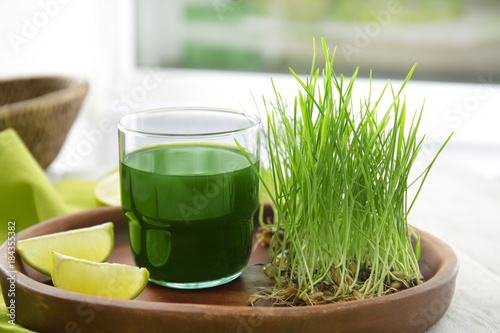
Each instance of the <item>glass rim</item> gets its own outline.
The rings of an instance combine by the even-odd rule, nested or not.
[[[118,122],[118,130],[124,133],[128,132],[138,134],[156,137],[207,137],[232,134],[237,133],[241,133],[254,128],[260,126],[261,122],[260,116],[255,114],[241,111],[235,109],[212,107],[199,107],[195,106],[191,107],[187,106],[185,107],[169,107],[149,109],[133,112],[125,115],[120,118]],[[123,123],[127,120],[144,114],[162,112],[173,112],[175,111],[182,111],[186,112],[201,111],[205,111],[225,113],[242,116],[250,122],[250,124],[242,128],[236,128],[231,130],[196,133],[174,133],[151,131],[138,130],[128,127]]]

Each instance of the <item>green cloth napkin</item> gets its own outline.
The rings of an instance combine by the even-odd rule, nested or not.
[[[81,180],[65,180],[53,186],[43,170],[13,128],[0,131],[0,243],[6,241],[9,221],[15,221],[16,233],[39,222],[58,216],[89,209],[95,208],[99,206],[93,195],[95,183]],[[0,332],[31,332],[18,324],[14,325],[10,324],[7,310],[2,297],[0,303]]]
[[[34,158],[21,139],[13,129],[6,129],[0,133],[0,182],[1,186],[0,195],[0,219],[2,226],[0,233],[0,241],[3,243],[6,239],[7,225],[8,221],[15,221],[17,231],[20,231],[32,225],[44,220],[57,216],[69,213],[69,211],[51,183],[38,163]]]
[[[96,182],[87,181],[78,179],[68,179],[60,182],[55,185],[55,189],[60,197],[62,198],[69,213],[75,213],[81,211],[92,209],[105,206],[95,199],[94,193],[94,189],[96,185]]]

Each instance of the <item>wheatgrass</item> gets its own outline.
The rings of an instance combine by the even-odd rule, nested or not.
[[[371,76],[369,96],[356,104],[352,96],[358,69],[348,81],[343,75],[337,76],[333,70],[334,52],[330,59],[327,46],[322,39],[325,61],[322,73],[322,88],[319,81],[320,73],[313,61],[310,75],[304,81],[290,68],[302,88],[293,102],[293,117],[286,116],[287,105],[273,83],[276,100],[271,103],[264,101],[267,112],[267,147],[270,177],[260,175],[263,185],[273,204],[275,213],[273,224],[262,226],[276,231],[270,242],[264,269],[266,275],[276,281],[274,288],[266,288],[251,297],[249,304],[253,304],[260,299],[269,299],[276,305],[310,305],[380,296],[423,283],[418,262],[420,249],[418,232],[408,225],[408,215],[435,160],[450,138],[444,144],[421,175],[409,185],[409,174],[424,140],[417,135],[423,108],[414,115],[410,126],[406,128],[407,118],[406,101],[402,93],[414,70],[414,66],[398,91],[389,81],[374,102],[371,96]],[[384,110],[381,106],[381,100],[388,93],[393,102]],[[416,195],[410,200],[407,189],[412,185],[419,187]],[[417,246],[412,246],[412,235]],[[264,178],[273,180],[264,183]]]

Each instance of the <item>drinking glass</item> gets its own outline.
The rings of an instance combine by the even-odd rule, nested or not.
[[[146,267],[150,273],[150,281],[164,286],[185,289],[205,288],[224,284],[238,277],[246,266],[251,252],[253,233],[253,216],[258,206],[259,190],[259,180],[256,172],[259,167],[259,117],[234,110],[207,108],[165,108],[132,113],[121,118],[118,125],[119,135],[120,175],[122,208],[129,220],[130,246],[137,266]]]

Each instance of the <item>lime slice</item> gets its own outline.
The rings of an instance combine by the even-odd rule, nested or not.
[[[113,222],[109,222],[95,226],[40,236],[24,240],[17,241],[17,249],[22,259],[30,266],[44,274],[51,275],[52,265],[52,253],[53,251],[83,259],[101,262],[105,261],[109,256],[114,246],[113,229]]]
[[[115,170],[102,178],[98,181],[94,189],[94,195],[96,199],[100,202],[105,205],[112,206],[121,206],[120,193],[120,182],[119,171]]]
[[[52,279],[54,286],[66,290],[90,295],[121,299],[133,299],[140,294],[147,284],[149,277],[149,273],[147,269],[123,264],[105,263],[97,263],[92,261],[74,258],[53,252],[53,262]]]

